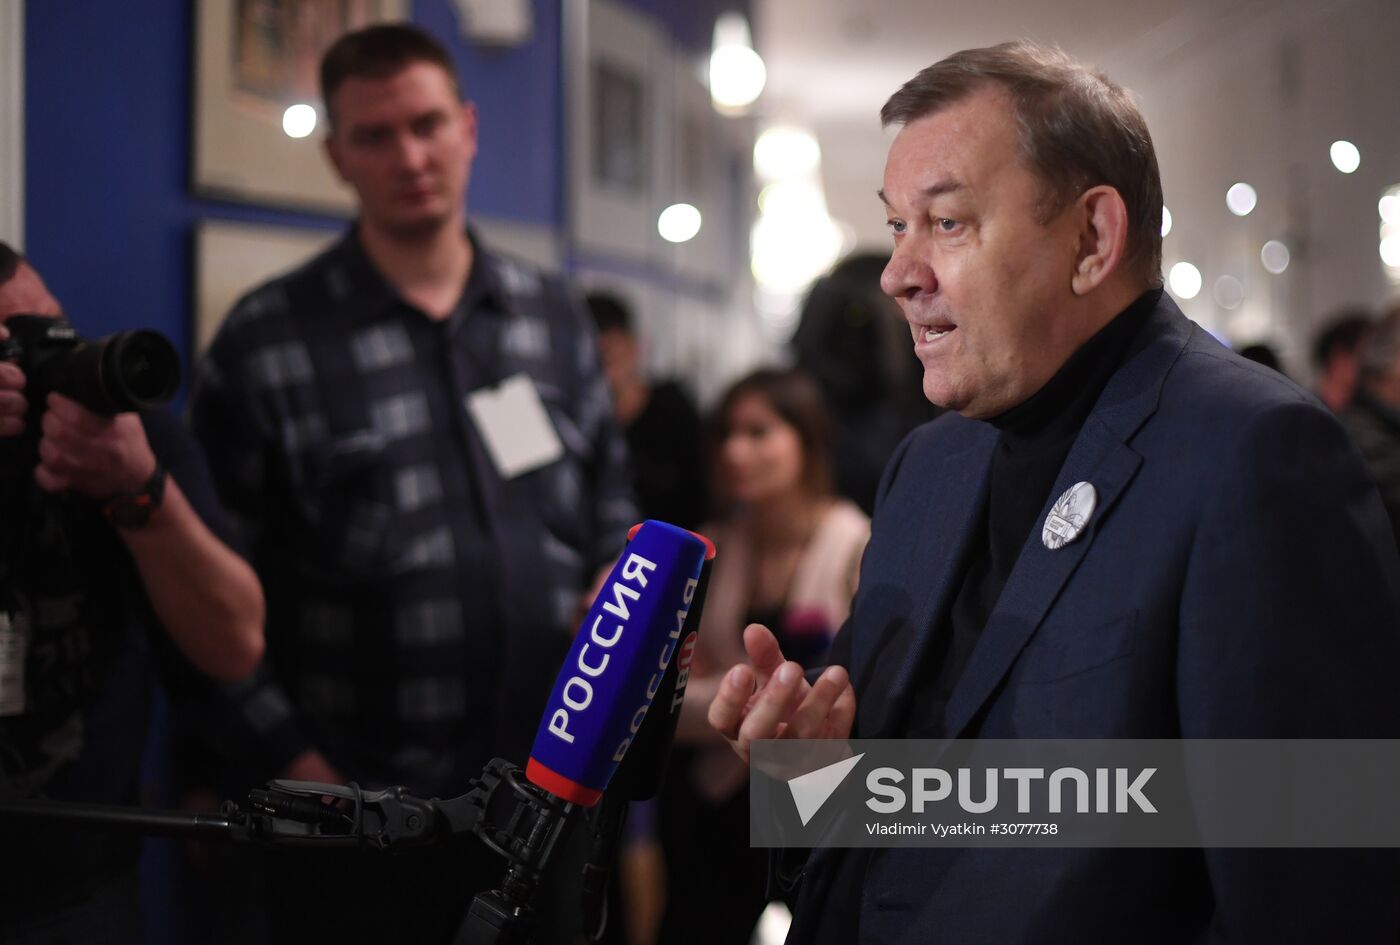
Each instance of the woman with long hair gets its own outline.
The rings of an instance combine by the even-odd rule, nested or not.
[[[688,746],[673,761],[661,818],[668,865],[668,904],[659,941],[669,944],[746,945],[766,904],[766,855],[748,847],[748,770],[703,719],[724,670],[745,658],[741,634],[749,623],[762,623],[775,633],[787,657],[807,666],[819,665],[848,613],[856,585],[860,557],[869,536],[869,519],[851,502],[834,496],[830,453],[831,421],[817,385],[799,370],[761,369],[736,382],[723,396],[710,421],[715,493],[726,513],[702,530],[718,547],[679,735]]]

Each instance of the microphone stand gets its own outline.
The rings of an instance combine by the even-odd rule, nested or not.
[[[446,800],[416,798],[400,787],[368,792],[356,786],[278,779],[250,792],[245,802],[226,801],[218,814],[35,800],[0,800],[0,820],[19,817],[81,826],[137,830],[143,834],[302,847],[366,849],[397,853],[439,843],[470,833],[507,861],[507,873],[499,888],[475,896],[467,917],[469,945],[523,945],[530,942],[538,923],[530,900],[557,847],[579,818],[580,809],[527,782],[518,766],[493,758],[465,795]]]
[[[588,861],[584,870],[583,897],[583,926],[590,931],[591,941],[600,940],[607,922],[607,892],[611,869],[616,859],[630,802],[652,800],[658,796],[668,764],[688,680],[689,663],[693,655],[713,566],[713,557],[707,557],[702,566],[695,593],[679,636],[677,651],[672,654],[650,709],[600,802],[601,808],[593,827]]]
[[[466,916],[466,945],[529,945],[539,925],[532,898],[556,851],[585,811],[526,780],[520,767],[497,757],[489,762],[464,795],[445,800],[416,798],[400,786],[368,792],[357,784],[339,785],[293,780],[272,780],[265,789],[253,789],[245,802],[225,801],[218,814],[41,800],[0,800],[0,817],[51,821],[77,826],[134,830],[144,834],[303,847],[361,849],[400,853],[471,833],[508,863],[501,886],[475,895]],[[680,673],[687,672],[712,567],[707,558],[675,652],[671,655],[652,705],[599,804],[599,814],[593,821],[589,860],[584,869],[582,905],[590,942],[600,939],[607,920],[607,883],[630,801],[650,799],[659,791],[685,692]]]

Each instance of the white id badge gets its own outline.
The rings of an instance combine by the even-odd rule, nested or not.
[[[467,396],[467,408],[500,475],[507,480],[549,464],[563,456],[564,449],[532,380],[524,373],[513,376],[495,387],[482,388]]]
[[[29,639],[27,618],[22,614],[11,614],[0,610],[0,717],[21,715],[25,710],[26,697],[25,688],[25,668]]]

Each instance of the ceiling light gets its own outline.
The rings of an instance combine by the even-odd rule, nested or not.
[[[284,132],[290,137],[298,139],[308,137],[314,130],[317,123],[317,114],[314,106],[302,103],[289,106],[283,114],[282,125]]]
[[[1226,274],[1219,277],[1213,287],[1212,293],[1215,300],[1221,307],[1232,310],[1236,308],[1243,302],[1244,294],[1244,287],[1239,279],[1231,275]]]
[[[1263,266],[1267,271],[1273,274],[1280,274],[1286,270],[1290,262],[1291,257],[1289,249],[1283,242],[1276,240],[1270,240],[1263,245],[1260,254],[1260,259]]]
[[[1339,140],[1332,143],[1330,147],[1330,156],[1333,164],[1339,171],[1345,174],[1350,174],[1358,169],[1360,162],[1360,154],[1358,148],[1351,142],[1344,140]]]
[[[765,186],[759,195],[758,200],[760,211],[763,215],[793,217],[812,210],[825,212],[826,205],[823,191],[817,183],[811,180],[796,179],[776,182]]]
[[[821,206],[793,216],[764,214],[755,222],[752,232],[751,269],[758,283],[763,288],[779,292],[801,292],[817,277],[829,269],[836,262],[842,247],[842,235],[839,228]]]
[[[1379,214],[1383,222],[1390,223],[1400,223],[1400,194],[1390,192],[1380,198],[1378,208]]]
[[[1162,215],[1161,236],[1165,237],[1171,232],[1173,220],[1172,216],[1168,208],[1164,205],[1162,209]]]
[[[716,22],[709,71],[710,89],[713,103],[718,110],[728,113],[740,113],[757,99],[766,84],[766,68],[761,57],[753,50],[748,23],[742,14],[730,12],[720,16]]]
[[[1248,215],[1257,205],[1257,194],[1253,187],[1243,182],[1237,182],[1228,189],[1226,197],[1226,205],[1232,213],[1242,217]]]
[[[1393,235],[1381,240],[1379,248],[1380,255],[1385,265],[1391,268],[1400,268],[1400,235]]]
[[[804,175],[816,170],[820,163],[821,154],[820,147],[814,135],[804,129],[788,126],[774,126],[762,132],[755,143],[753,152],[754,168],[759,177],[766,180],[774,180]]]
[[[677,203],[665,208],[658,217],[657,229],[663,239],[673,243],[684,243],[695,237],[701,228],[702,220],[700,211],[692,205],[685,203]]]
[[[1173,294],[1185,300],[1193,299],[1199,293],[1202,286],[1202,276],[1198,268],[1188,262],[1178,262],[1171,269],[1169,275],[1169,285]]]

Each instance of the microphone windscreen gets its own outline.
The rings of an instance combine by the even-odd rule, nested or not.
[[[565,800],[587,807],[596,804],[636,735],[676,653],[705,561],[714,548],[695,534],[663,522],[647,520],[635,533],[585,616],[544,711],[525,772],[531,782]]]
[[[689,609],[677,654],[670,662],[658,693],[642,725],[609,787],[609,792],[618,792],[629,802],[653,799],[661,790],[687,689],[691,667],[696,653],[698,636],[713,560],[707,559],[702,569],[700,580]]]

